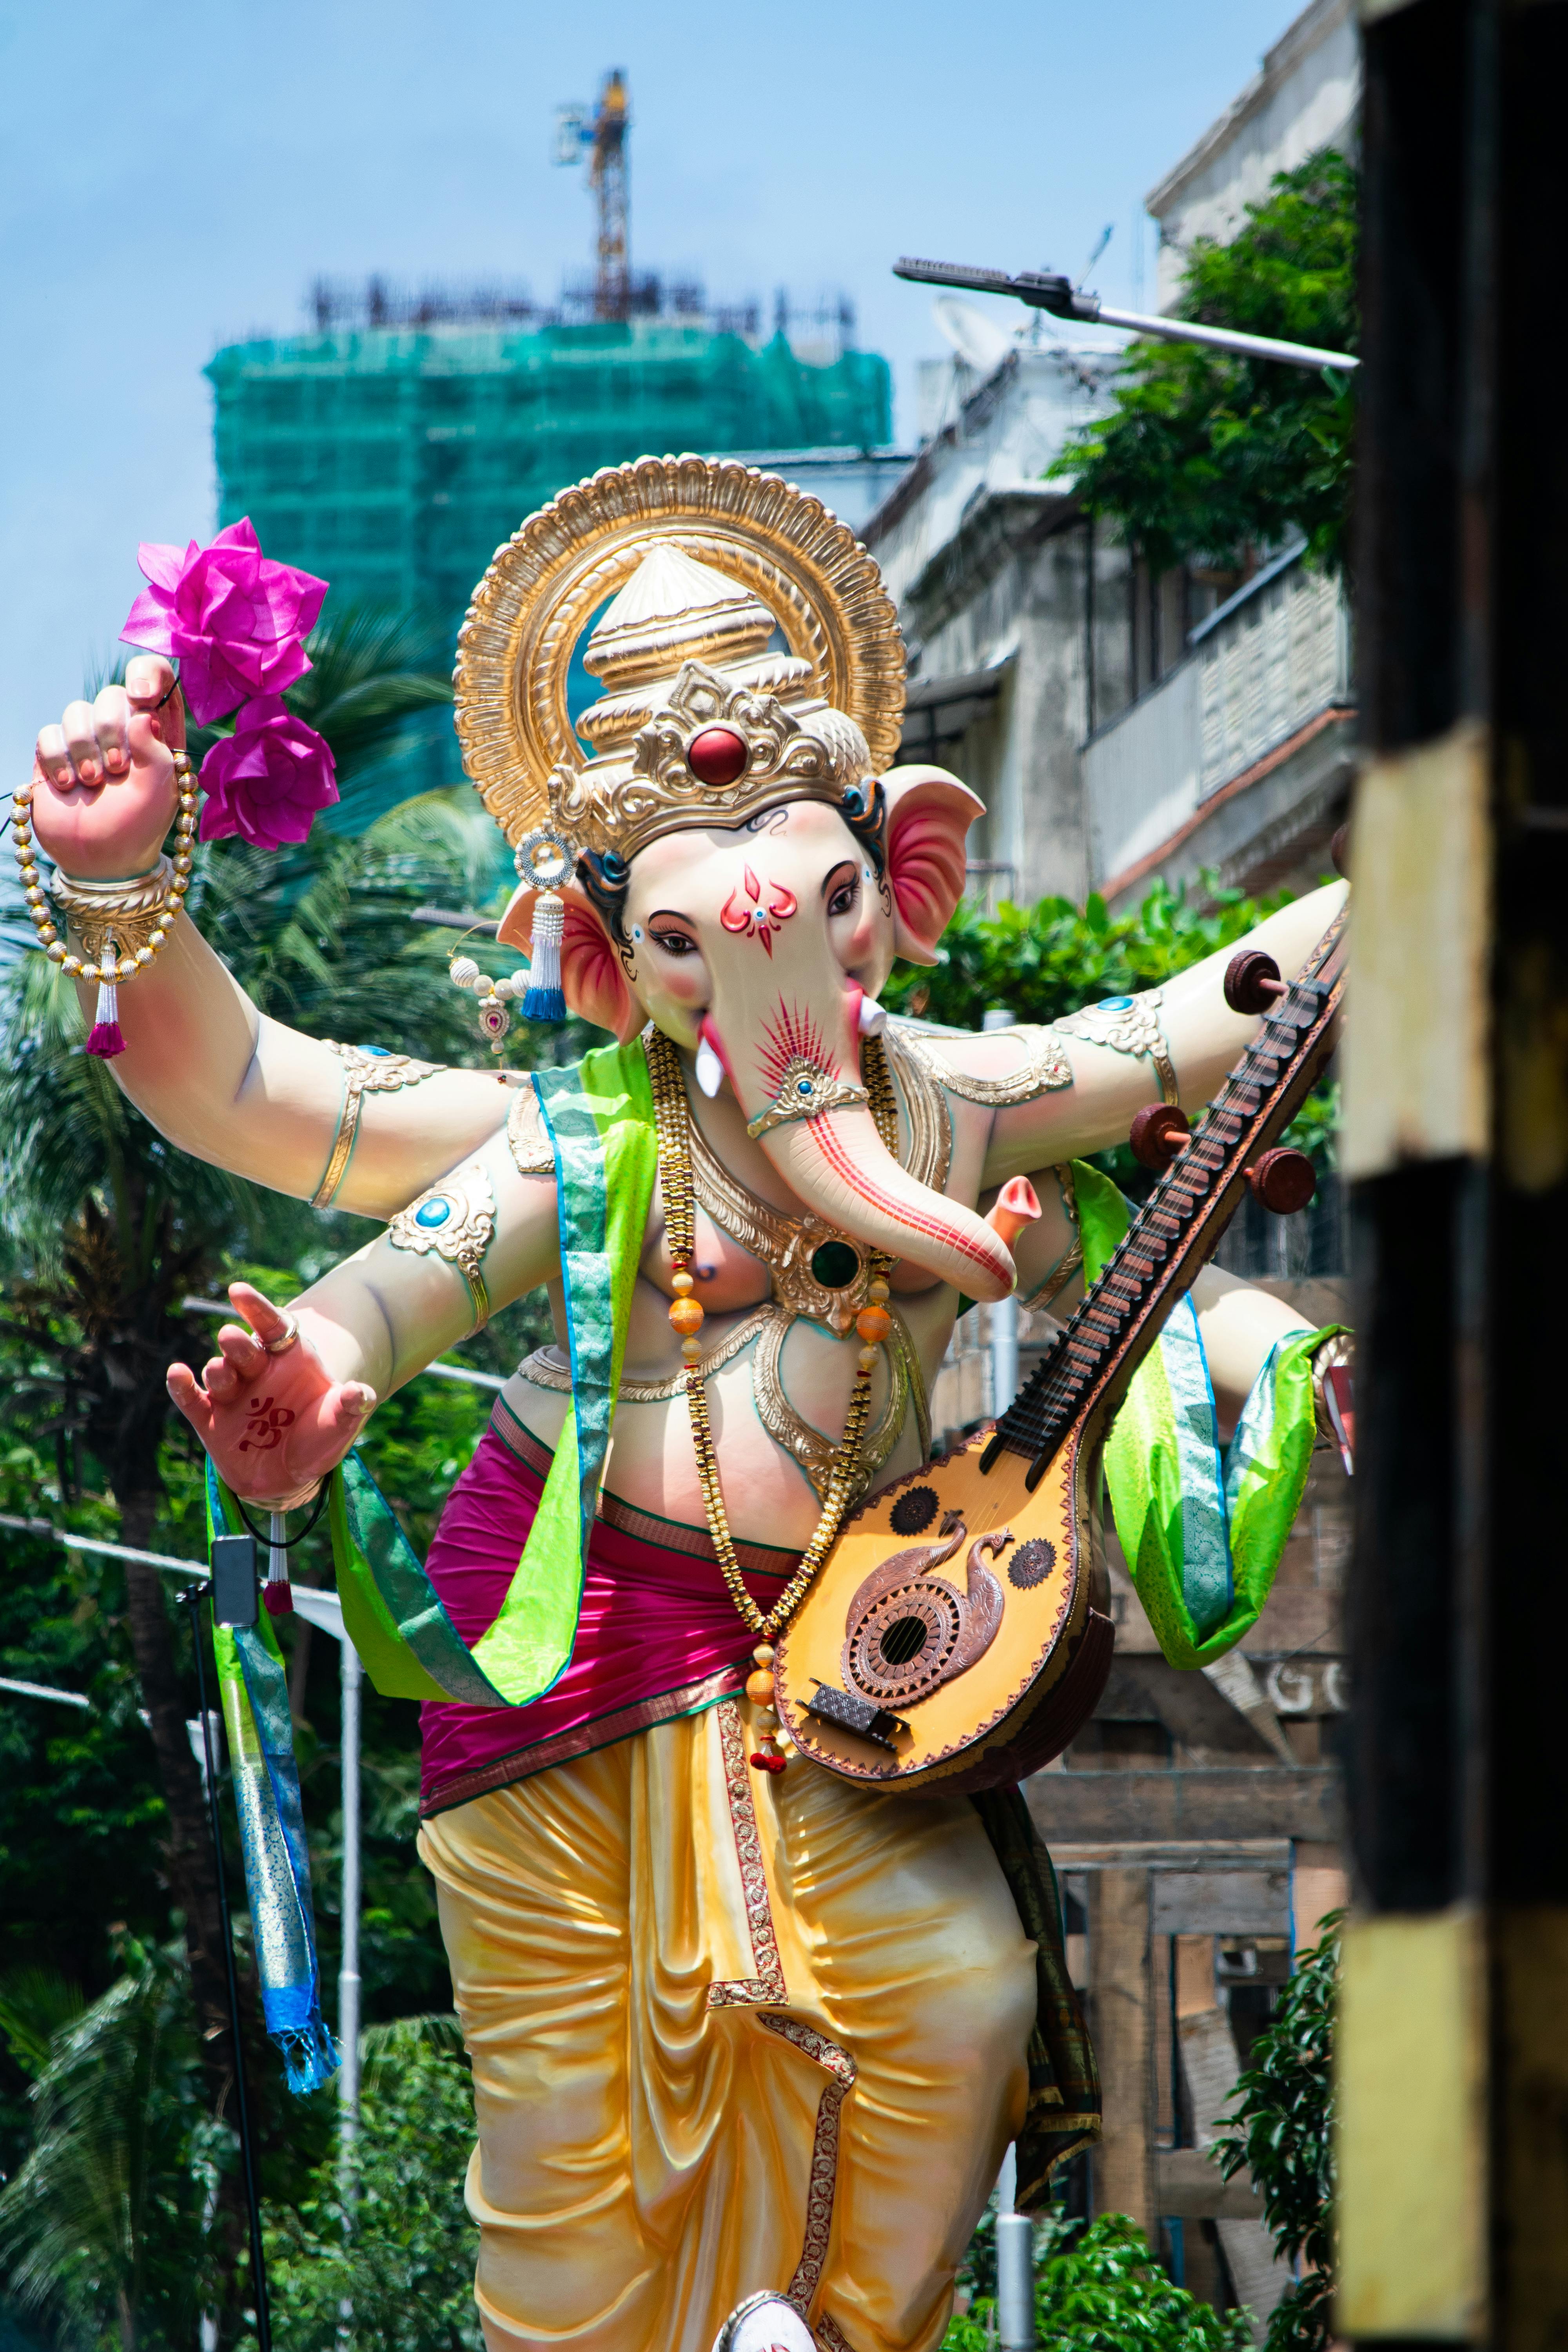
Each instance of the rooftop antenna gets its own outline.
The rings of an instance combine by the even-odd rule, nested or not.
[[[555,163],[572,165],[587,157],[589,186],[597,199],[597,228],[595,315],[597,320],[626,320],[630,311],[629,230],[626,143],[630,122],[628,94],[624,69],[615,68],[606,75],[592,118],[584,107],[567,105],[556,109]]]
[[[1074,290],[1080,291],[1098,261],[1105,252],[1113,235],[1114,223],[1106,225],[1090,254]]]

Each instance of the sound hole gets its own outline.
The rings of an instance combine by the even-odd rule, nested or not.
[[[927,1643],[929,1628],[919,1618],[908,1616],[897,1620],[881,1633],[879,1646],[886,1664],[895,1667],[906,1664],[918,1656]]]
[[[855,1279],[859,1270],[860,1259],[851,1244],[839,1241],[830,1241],[819,1245],[810,1261],[813,1278],[824,1288],[835,1291],[847,1287]]]

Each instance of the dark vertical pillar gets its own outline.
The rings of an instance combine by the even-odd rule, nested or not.
[[[1480,2341],[1540,2352],[1568,2338],[1568,1759],[1562,1692],[1568,1667],[1568,1574],[1562,1572],[1568,1252],[1568,445],[1562,415],[1568,5],[1479,0],[1366,5],[1364,354],[1356,590],[1366,753],[1352,845],[1367,983],[1352,1018],[1382,1040],[1384,1068],[1365,1055],[1346,1121],[1360,1294],[1362,1441],[1351,1623],[1355,1699],[1351,1789],[1358,1916],[1347,1944],[1342,2037],[1342,2331],[1367,2341]],[[1396,1094],[1422,1045],[1421,1005],[1400,975],[1437,972],[1447,953],[1453,983],[1435,991],[1433,1018],[1452,1019],[1454,1066],[1473,1065],[1468,1119],[1462,1075],[1378,1124],[1378,1086]]]

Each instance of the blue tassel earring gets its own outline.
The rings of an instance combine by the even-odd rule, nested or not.
[[[544,892],[535,903],[532,925],[532,948],[528,987],[521,1007],[525,1019],[558,1023],[565,1020],[567,1010],[562,986],[561,952],[564,916],[563,900],[553,892]]]
[[[540,827],[524,837],[516,849],[514,862],[521,879],[541,892],[532,911],[531,950],[527,986],[521,1007],[525,1019],[560,1024],[568,1017],[563,988],[561,957],[565,909],[558,890],[572,871],[575,861],[571,845],[550,828]]]

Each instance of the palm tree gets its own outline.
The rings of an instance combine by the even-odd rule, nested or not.
[[[14,1379],[9,1409],[48,1404],[68,1489],[79,1447],[99,1463],[119,1507],[121,1541],[147,1549],[164,1492],[159,1460],[171,1417],[163,1374],[175,1358],[198,1365],[208,1352],[205,1328],[184,1315],[185,1295],[209,1287],[238,1246],[288,1264],[303,1213],[174,1150],[127,1101],[102,1064],[83,1054],[79,1007],[38,955],[22,955],[0,973],[0,1021],[9,1046],[0,1076],[0,1127],[5,1159],[0,1231],[9,1313],[0,1330],[51,1370]],[[487,818],[439,793],[406,800],[409,725],[449,698],[437,635],[396,616],[353,610],[311,638],[313,666],[289,700],[329,738],[337,761],[342,810],[373,818],[363,834],[323,832],[274,857],[231,840],[200,849],[189,903],[205,932],[261,1006],[310,1032],[410,1047],[435,1059],[471,1060],[475,1040],[446,976],[442,936],[410,919],[424,900],[466,907],[494,894],[496,838]],[[223,2113],[234,2074],[217,1896],[201,1783],[185,1729],[189,1709],[158,1571],[125,1562],[126,1613],[167,1817],[169,1894],[184,1919],[210,2111]],[[226,2221],[237,2252],[238,2213],[226,2189]]]
[[[125,1971],[105,1995],[84,2010],[76,1989],[41,1970],[19,1971],[0,1987],[0,2015],[12,2048],[33,2075],[34,2136],[27,2158],[0,2196],[0,2273],[18,2308],[47,2315],[68,2342],[93,2347],[189,2340],[194,2319],[213,2291],[212,2228],[219,2153],[205,2118],[189,1981],[178,1946],[150,1949],[127,1937],[121,1954]]]

